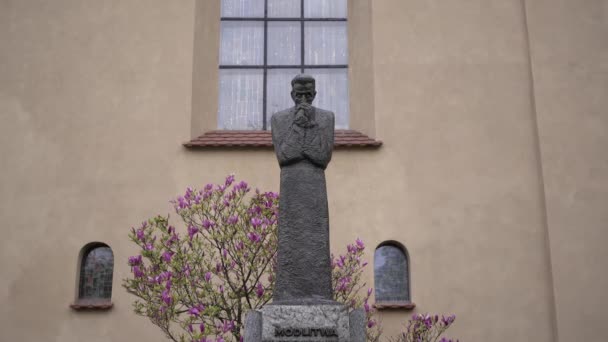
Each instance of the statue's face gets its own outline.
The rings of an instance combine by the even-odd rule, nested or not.
[[[313,83],[295,83],[292,89],[291,96],[295,103],[297,105],[301,103],[305,103],[312,104],[313,101],[316,95],[315,87]]]

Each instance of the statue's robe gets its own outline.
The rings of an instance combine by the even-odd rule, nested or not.
[[[274,114],[271,120],[272,136],[275,152],[281,168],[278,241],[278,267],[272,304],[287,304],[332,303],[331,264],[329,242],[329,219],[326,184],[324,171],[331,159],[334,142],[334,116],[332,112],[313,107],[311,118],[312,127],[303,128],[293,123],[297,111],[294,107]]]

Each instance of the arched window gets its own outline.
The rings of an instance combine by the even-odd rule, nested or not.
[[[110,247],[102,243],[90,243],[83,247],[80,254],[80,259],[78,285],[78,296],[76,304],[71,306],[76,309],[91,308],[107,308],[111,307],[112,280],[113,278],[113,253]]]
[[[409,277],[409,259],[405,247],[398,243],[394,242],[384,242],[377,247],[374,256],[374,266],[375,296],[376,306],[380,308],[387,307],[400,307],[407,308],[414,305],[411,303]]]

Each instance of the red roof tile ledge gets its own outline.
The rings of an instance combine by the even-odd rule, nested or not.
[[[215,130],[209,131],[198,137],[190,141],[183,144],[185,147],[194,149],[203,148],[232,147],[272,147],[272,139],[270,131],[232,130]],[[377,148],[382,145],[382,141],[375,140],[364,134],[358,131],[352,130],[335,130],[335,140],[334,144],[336,148]]]
[[[109,310],[113,308],[113,304],[110,300],[96,299],[79,299],[74,303],[70,304],[70,308],[77,311],[86,311],[90,310],[97,311]]]
[[[416,307],[416,303],[408,302],[397,301],[393,302],[377,302],[372,306],[375,308],[379,310],[388,309],[397,309],[408,310],[412,310]]]

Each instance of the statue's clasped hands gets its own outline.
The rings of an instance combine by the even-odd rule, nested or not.
[[[310,127],[312,124],[310,120],[309,114],[312,110],[312,108],[311,104],[304,102],[300,103],[296,106],[296,114],[294,119],[294,123],[299,126],[302,127]]]

